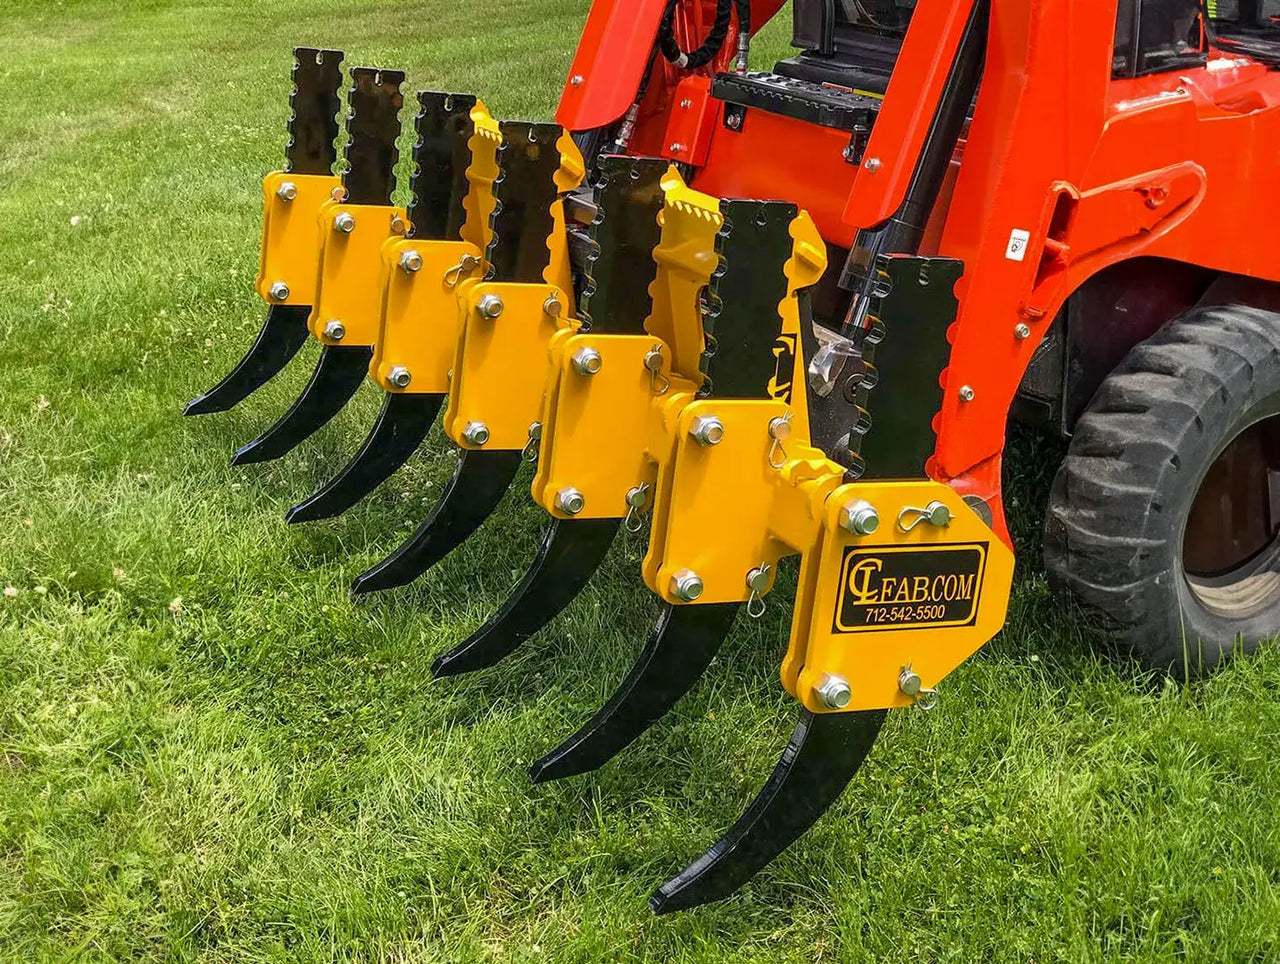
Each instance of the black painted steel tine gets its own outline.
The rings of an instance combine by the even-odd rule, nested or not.
[[[228,411],[278,374],[305,344],[309,335],[307,322],[311,309],[307,306],[292,306],[274,305],[269,308],[267,316],[254,344],[228,375],[216,385],[185,405],[183,415],[192,416]]]
[[[351,589],[353,596],[407,585],[442,559],[477,529],[495,509],[517,474],[522,463],[522,453],[518,451],[463,450],[454,474],[431,517],[390,556],[356,578]]]
[[[582,590],[603,561],[623,520],[617,519],[590,520],[554,519],[544,536],[535,561],[500,610],[478,630],[452,650],[435,660],[431,671],[436,678],[459,675],[492,666],[511,653],[558,615]]]
[[[439,394],[386,393],[381,411],[371,431],[357,453],[338,474],[306,500],[290,509],[286,516],[286,522],[295,523],[330,518],[340,514],[374,491],[403,465],[418,450],[431,428],[446,396]]]
[[[789,744],[762,791],[732,828],[707,852],[657,890],[650,898],[650,906],[657,915],[693,908],[731,895],[804,833],[834,804],[864,761],[886,718],[885,709],[849,713],[813,714],[805,710]]]
[[[667,606],[636,663],[610,699],[580,730],[531,766],[531,781],[539,783],[593,771],[622,751],[672,708],[704,673],[727,637],[740,603],[699,605]]]
[[[268,461],[285,455],[329,422],[352,398],[367,374],[373,351],[372,346],[324,346],[310,380],[300,396],[280,419],[256,439],[237,450],[231,464],[238,465]]]

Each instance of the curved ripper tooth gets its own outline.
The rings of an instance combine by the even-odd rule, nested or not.
[[[491,666],[512,652],[560,613],[581,591],[603,561],[623,520],[617,519],[587,520],[555,519],[547,530],[535,561],[499,612],[461,644],[437,659],[431,667],[435,678],[459,675]]]
[[[339,515],[373,492],[405,463],[421,445],[429,432],[445,398],[439,394],[418,394],[386,393],[378,419],[358,452],[337,475],[306,500],[290,509],[286,516],[287,523],[321,520]]]
[[[529,774],[534,784],[567,777],[597,769],[630,744],[674,706],[706,670],[727,637],[740,603],[674,606],[668,604],[635,665],[609,701],[579,731],[533,765]]]
[[[329,346],[324,347],[311,378],[303,392],[284,415],[258,438],[237,450],[232,460],[233,466],[272,460],[286,454],[329,422],[353,396],[365,378],[373,352],[372,346]]]
[[[521,451],[463,450],[456,470],[432,516],[390,556],[355,579],[351,592],[356,595],[408,585],[442,559],[477,529],[495,509],[517,474],[523,461]]]
[[[718,842],[682,872],[661,886],[650,898],[651,910],[660,915],[699,906],[731,895],[800,836],[836,801],[865,759],[884,722],[887,710],[814,715],[806,710],[766,785],[744,814]]]
[[[278,374],[305,344],[309,335],[307,320],[311,310],[310,306],[294,306],[272,305],[254,344],[228,375],[212,388],[185,404],[183,415],[192,416],[228,411]]]

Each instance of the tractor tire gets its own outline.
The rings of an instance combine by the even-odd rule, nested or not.
[[[1081,418],[1051,490],[1044,534],[1045,565],[1052,585],[1069,593],[1086,610],[1100,616],[1122,649],[1128,649],[1145,668],[1190,679],[1212,670],[1234,652],[1249,652],[1280,633],[1280,350],[1280,313],[1232,305],[1194,307],[1136,347],[1104,382]]]

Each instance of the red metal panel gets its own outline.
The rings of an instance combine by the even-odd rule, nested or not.
[[[588,130],[608,125],[622,118],[634,100],[656,39],[666,0],[594,0],[562,97],[556,119],[559,124],[572,131]]]
[[[700,167],[706,164],[715,127],[721,116],[720,102],[711,97],[711,82],[709,78],[698,76],[688,76],[676,88],[665,139],[666,149],[662,155],[674,160]]]

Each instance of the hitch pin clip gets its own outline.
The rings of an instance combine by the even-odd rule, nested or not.
[[[664,360],[662,345],[656,345],[644,355],[644,365],[650,374],[650,389],[653,394],[660,396],[665,395],[670,387],[670,381],[662,371]]]
[[[648,506],[650,486],[647,482],[632,488],[627,492],[626,499],[628,511],[624,521],[624,525],[627,531],[633,533],[639,532],[643,527],[643,521],[641,517],[641,511]]]
[[[445,273],[444,283],[447,288],[456,288],[464,274],[469,274],[482,263],[481,259],[469,254],[463,256],[459,263]]]
[[[785,416],[775,417],[769,422],[768,432],[772,442],[768,456],[770,466],[775,469],[780,469],[785,465],[788,458],[784,443],[791,437],[793,413],[788,411]]]
[[[913,701],[915,707],[925,711],[930,711],[937,706],[939,699],[937,690],[923,687],[921,679],[914,671],[909,662],[901,671],[898,682],[900,691]]]
[[[771,566],[763,563],[761,565],[749,571],[746,577],[746,584],[750,590],[750,594],[747,604],[747,611],[750,618],[759,619],[765,614],[767,608],[763,598],[763,593],[769,589]]]
[[[528,433],[528,441],[522,452],[522,461],[529,463],[536,462],[539,456],[539,452],[542,435],[542,423],[538,422],[531,423]]]

